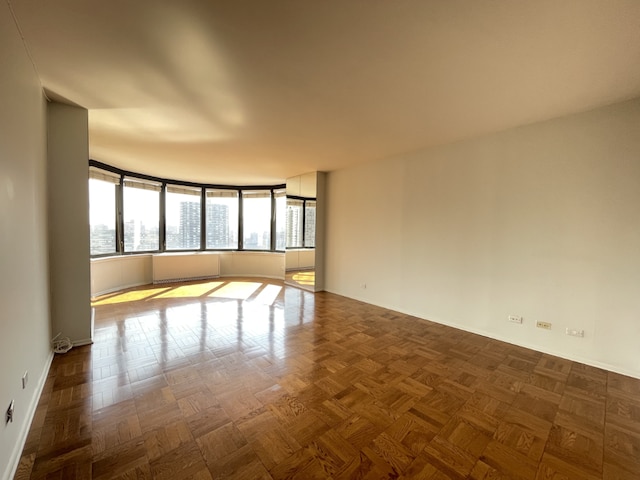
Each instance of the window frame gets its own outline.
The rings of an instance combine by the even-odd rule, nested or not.
[[[119,176],[120,180],[115,186],[116,238],[116,251],[111,253],[91,255],[91,258],[145,254],[192,252],[204,251],[211,252],[231,252],[242,251],[283,253],[283,250],[276,250],[275,236],[276,220],[276,203],[275,192],[286,188],[286,184],[270,185],[229,185],[196,183],[158,177],[125,170],[95,160],[89,159],[89,168],[103,170],[113,175]],[[123,211],[124,181],[125,177],[161,184],[159,199],[159,246],[158,250],[133,251],[124,252],[124,220]],[[167,186],[194,188],[200,188],[200,249],[166,249],[166,204]],[[227,190],[236,192],[238,200],[237,225],[238,242],[236,248],[207,248],[206,237],[206,190]],[[245,249],[243,245],[243,209],[242,190],[247,191],[265,190],[270,194],[271,208],[269,223],[270,227],[270,248],[257,250],[253,249]]]
[[[135,183],[146,184],[150,186],[159,188],[158,193],[158,244],[160,249],[163,242],[161,212],[163,197],[164,185],[160,182],[132,175],[121,175],[120,182],[119,197],[120,195],[120,209],[118,212],[118,218],[120,222],[119,228],[115,229],[120,231],[121,235],[119,239],[119,243],[122,254],[144,254],[156,252],[154,249],[125,251],[125,205],[124,198],[126,185],[124,184],[128,181]]]
[[[270,215],[268,221],[270,230],[269,233],[269,248],[265,249],[253,248],[245,248],[244,227],[244,210],[245,212],[244,203],[244,193],[247,192],[256,193],[263,190],[267,190],[268,189],[263,189],[251,187],[244,187],[240,192],[240,211],[242,212],[240,225],[242,233],[239,232],[238,244],[242,251],[257,252],[276,252],[275,247],[273,244],[274,211],[274,187],[269,187],[270,211]],[[253,197],[256,198],[267,198],[266,194],[264,197]]]
[[[271,235],[272,248],[274,251],[281,252],[286,252],[286,200],[287,202],[286,188],[274,188],[272,191],[272,222],[271,229],[272,237]],[[282,249],[278,249],[277,240],[278,230],[277,232],[278,222],[277,199],[281,197],[284,201],[284,217],[282,220],[285,228],[284,239],[284,246]]]
[[[102,171],[108,172],[107,176],[114,176],[113,181],[103,180],[107,183],[112,183],[114,186],[114,194],[113,199],[115,207],[114,216],[114,244],[115,248],[113,252],[97,253],[91,253],[91,258],[98,258],[109,257],[119,255],[120,251],[119,235],[118,204],[119,190],[121,186],[122,177],[120,175],[118,181],[114,181],[116,176],[119,176],[110,171],[99,167],[90,166],[89,171],[88,183],[91,179],[98,180],[102,180],[98,177],[102,175]],[[91,237],[91,219],[89,222],[90,235]],[[90,184],[89,184],[89,195],[91,199]],[[91,173],[92,171],[96,172],[93,176]],[[91,250],[91,244],[90,246],[90,252]]]

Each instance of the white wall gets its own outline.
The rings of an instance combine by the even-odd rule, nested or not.
[[[153,275],[152,254],[143,254],[139,255],[128,255],[98,258],[91,260],[91,293],[93,297],[123,289],[152,283]],[[220,260],[219,276],[224,277],[244,276],[282,279],[284,275],[284,253],[262,252],[217,252],[215,253],[182,253],[174,255],[198,257],[204,255],[217,255]],[[186,277],[190,274],[186,269],[184,273],[176,273],[175,277]],[[163,254],[170,256],[175,254]]]
[[[556,355],[640,377],[640,293],[640,99],[586,113],[554,120],[329,174],[327,200],[326,290]],[[585,338],[568,337],[565,328],[585,329]],[[551,332],[535,328],[538,319],[553,324]],[[523,325],[507,323],[509,314],[524,316]]]
[[[88,166],[88,111],[83,108],[52,102],[48,104],[48,203],[49,225],[49,253],[52,326],[55,334],[60,333],[70,338],[76,346],[92,342],[92,329],[90,299],[90,276]]]
[[[91,260],[91,296],[93,297],[123,289],[152,283],[153,276],[152,263],[152,255],[128,255],[99,258]]]
[[[0,8],[0,87],[3,99],[0,113],[0,366],[0,479],[9,479],[19,459],[29,426],[51,359],[48,292],[46,210],[46,105],[38,79],[24,49],[6,3],[2,1]],[[5,425],[4,413],[13,398],[15,402],[15,421]],[[21,379],[25,371],[29,371],[29,381],[26,389],[22,389]]]
[[[284,279],[284,253],[262,252],[225,252],[220,254],[220,276],[225,277],[239,276],[260,277],[279,279]]]

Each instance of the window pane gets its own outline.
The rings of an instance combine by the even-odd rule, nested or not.
[[[243,191],[243,245],[244,249],[255,250],[270,250],[271,205],[271,196],[270,191]]]
[[[276,201],[276,250],[285,250],[286,244],[286,217],[287,213],[286,206],[286,192],[283,188],[282,190],[276,190],[274,193]]]
[[[238,245],[238,192],[233,190],[215,190],[211,189],[206,191],[206,249],[237,249]]]
[[[303,245],[303,237],[302,233],[303,221],[303,208],[304,204],[302,200],[292,199],[287,199],[287,210],[286,215],[287,227],[286,248],[301,248]]]
[[[315,247],[316,225],[316,200],[307,200],[305,203],[305,214],[304,237],[304,247]]]
[[[167,185],[166,202],[166,250],[189,249],[200,249],[201,217],[201,189],[197,188]]]
[[[160,186],[154,183],[141,181],[137,179],[126,178],[123,193],[124,239],[124,252],[143,251],[152,251],[159,250],[159,204]]]
[[[116,187],[115,183],[89,178],[90,210],[90,251],[91,255],[98,255],[103,254],[116,253]]]

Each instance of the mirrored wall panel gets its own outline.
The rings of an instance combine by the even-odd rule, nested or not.
[[[319,291],[323,289],[322,283],[321,254],[323,226],[322,217],[322,197],[324,193],[324,172],[312,172],[287,179],[286,190],[286,230],[285,283],[311,291]]]

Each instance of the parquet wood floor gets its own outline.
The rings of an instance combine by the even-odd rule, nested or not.
[[[270,281],[239,279],[145,288],[105,297],[96,302],[95,343],[55,357],[28,437],[16,479],[113,479],[357,479],[410,478],[421,479],[640,479],[640,380],[634,379],[326,293],[314,294]]]

